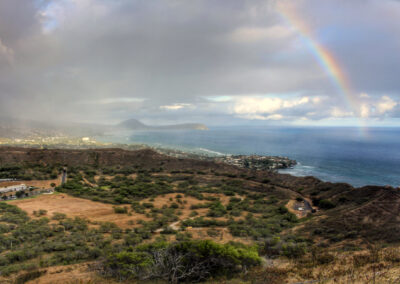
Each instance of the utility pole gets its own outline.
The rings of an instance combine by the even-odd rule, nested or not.
[[[61,185],[65,184],[67,180],[67,167],[64,167],[63,169],[62,176]]]

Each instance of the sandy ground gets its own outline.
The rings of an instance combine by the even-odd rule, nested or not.
[[[129,225],[128,222],[133,221],[135,225],[138,219],[149,221],[144,215],[133,212],[131,217],[126,214],[118,214],[114,213],[113,205],[90,201],[90,200],[80,198],[76,198],[65,194],[59,193],[61,194],[45,195],[41,195],[35,198],[25,199],[10,201],[10,203],[19,207],[27,212],[33,218],[33,211],[37,211],[41,209],[47,210],[47,216],[51,217],[54,212],[64,213],[69,217],[78,217],[85,218],[91,221],[102,222],[112,222],[123,228],[134,227],[133,225]]]
[[[110,283],[102,279],[103,282],[95,282],[94,280],[98,278],[94,272],[89,271],[87,264],[83,263],[84,264],[77,264],[62,266],[56,266],[43,269],[47,271],[42,277],[32,280],[26,283],[33,284],[44,284],[63,283],[67,284],[71,283]]]
[[[69,217],[79,217],[87,219],[93,222],[112,222],[124,229],[140,226],[137,220],[151,221],[145,215],[136,213],[128,207],[132,215],[124,214],[118,214],[114,213],[113,205],[92,201],[85,199],[73,197],[62,193],[58,193],[50,195],[44,194],[34,198],[22,199],[10,201],[9,203],[17,206],[28,213],[32,218],[36,218],[32,213],[41,209],[47,210],[47,216],[50,217],[56,212],[65,214]],[[218,242],[241,241],[245,240],[233,237],[229,232],[227,228],[216,228],[219,232],[218,236],[210,237],[207,233],[208,228],[187,228],[187,231],[191,233],[195,239],[213,239]],[[179,217],[179,222],[174,223],[174,230],[180,229],[180,221],[189,219],[192,211],[189,206],[196,204],[210,202],[206,200],[198,200],[197,198],[182,195],[182,204],[178,204],[181,208],[177,209],[183,213]],[[155,207],[160,208],[164,205],[170,206],[173,202],[177,202],[177,193],[173,193],[158,196],[151,202],[148,198],[141,202],[149,202],[153,203]],[[221,202],[225,205],[229,202],[229,197],[222,194],[206,194],[203,195],[211,195],[216,197],[220,197]],[[206,208],[194,210],[199,213],[197,216],[205,216],[210,209]],[[225,217],[215,219],[222,220],[226,220]]]

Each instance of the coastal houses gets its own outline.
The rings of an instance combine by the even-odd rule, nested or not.
[[[13,185],[4,187],[0,187],[0,200],[11,200],[19,198],[27,197],[43,193],[53,193],[54,189],[53,188],[43,189],[35,188],[31,186],[28,186],[24,184],[20,184],[18,185]]]

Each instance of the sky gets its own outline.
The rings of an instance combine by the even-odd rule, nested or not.
[[[112,124],[130,118],[136,118],[148,123],[161,124],[181,122],[197,122],[209,125],[293,125],[400,126],[400,1],[394,0],[207,0],[151,0],[0,0],[0,115],[41,120],[103,123]]]

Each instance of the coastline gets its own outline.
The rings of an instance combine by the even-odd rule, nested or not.
[[[372,187],[381,188],[389,188],[398,189],[398,186],[384,185],[370,185],[354,186],[345,182],[340,182],[326,181],[311,175],[297,176],[286,172],[294,169],[295,164],[279,169],[269,169],[265,168],[259,169],[248,167],[241,167],[231,163],[221,162],[221,156],[217,157],[212,157],[205,155],[201,155],[174,149],[164,148],[157,148],[142,144],[108,144],[106,145],[74,145],[46,145],[46,148],[41,145],[0,145],[0,165],[5,164],[3,159],[1,159],[1,153],[10,151],[12,157],[13,153],[25,151],[27,153],[33,151],[46,153],[54,151],[57,152],[69,152],[83,151],[96,152],[100,151],[113,152],[115,151],[142,152],[150,151],[162,156],[170,157],[178,162],[193,161],[197,161],[204,166],[208,164],[223,165],[222,168],[228,167],[229,169],[236,168],[239,172],[243,170],[247,172],[251,172],[257,176],[267,175],[272,177],[277,180],[279,184],[289,184],[291,188],[295,184],[304,185],[327,184],[329,185],[355,189]],[[267,158],[280,159],[296,162],[285,157],[267,156]],[[183,170],[186,165],[182,165],[179,169]],[[237,157],[228,154],[226,157]],[[244,157],[253,157],[251,156],[241,155]],[[36,161],[41,159],[36,159]]]
[[[24,139],[16,139],[1,140],[0,145],[50,149],[56,148],[67,149],[118,148],[133,150],[149,148],[174,157],[189,158],[207,160],[233,158],[241,155],[250,156],[255,155],[261,157],[289,157],[289,160],[295,160],[298,164],[287,167],[274,167],[278,172],[300,177],[313,176],[323,181],[330,182],[348,183],[355,187],[371,185],[381,186],[390,185],[395,187],[400,186],[400,153],[396,150],[399,133],[391,131],[380,131],[374,134],[374,139],[365,140],[353,135],[348,129],[339,128],[331,129],[310,129],[286,128],[282,129],[272,128],[251,128],[231,127],[219,128],[213,127],[206,131],[146,131],[119,133],[114,135],[86,137],[28,137]]]
[[[288,127],[284,128],[238,127],[212,127],[207,131],[135,131],[111,133],[106,136],[74,137],[29,137],[10,140],[6,141],[0,140],[0,144],[15,146],[72,149],[78,148],[82,149],[116,147],[130,150],[143,149],[149,147],[174,156],[179,152],[185,153],[182,157],[201,158],[235,155],[251,155],[288,157],[297,161],[297,165],[288,169],[278,169],[279,172],[299,176],[314,176],[323,181],[348,183],[356,187],[371,185],[383,186],[387,185],[400,186],[400,153],[397,148],[400,137],[400,133],[391,129],[369,129],[369,138],[360,137],[349,128],[304,128]]]

